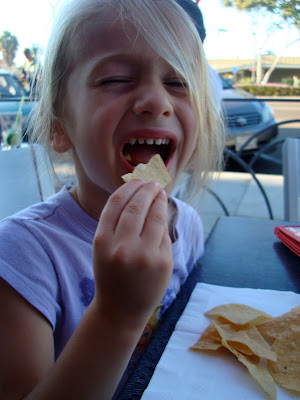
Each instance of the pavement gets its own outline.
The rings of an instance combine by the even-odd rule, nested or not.
[[[226,208],[230,216],[235,216],[249,218],[270,219],[265,200],[255,181],[250,174],[242,172],[222,172],[218,174],[213,174],[211,182],[208,188],[219,197]],[[210,191],[200,190],[194,198],[189,203],[194,207],[201,217],[203,222],[205,238],[208,236],[216,221],[221,216],[227,215],[224,210],[216,198]],[[259,174],[255,174],[263,187],[269,200],[272,210],[274,219],[280,221],[284,220],[283,175]],[[55,166],[55,171],[57,175],[56,188],[58,191],[62,185],[68,182],[74,182],[74,168],[66,161]],[[181,194],[185,192],[185,184],[188,178],[183,174],[180,178],[174,191],[182,198]]]

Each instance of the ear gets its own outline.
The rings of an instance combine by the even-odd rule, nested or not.
[[[60,122],[56,121],[54,122],[53,122],[51,131],[50,140],[51,147],[58,153],[63,153],[68,151],[72,147],[72,143],[70,140],[65,128],[64,128]]]

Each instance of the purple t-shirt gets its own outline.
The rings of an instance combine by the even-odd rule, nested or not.
[[[48,319],[53,328],[55,347],[55,354],[57,358],[76,328],[84,313],[94,296],[94,284],[92,260],[92,248],[94,236],[98,222],[87,214],[74,200],[65,186],[60,192],[50,198],[45,202],[36,204],[0,222],[0,276]],[[177,207],[178,215],[176,223],[177,239],[172,246],[174,265],[172,278],[162,303],[161,314],[167,309],[179,291],[182,284],[186,279],[192,268],[196,259],[202,255],[204,248],[202,223],[197,213],[189,206],[177,199],[172,198]]]

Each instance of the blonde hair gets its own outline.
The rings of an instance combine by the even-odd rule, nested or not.
[[[55,121],[61,121],[66,82],[80,55],[80,37],[83,33],[86,25],[92,21],[100,21],[107,15],[106,10],[112,10],[116,20],[121,21],[125,30],[129,23],[135,27],[139,35],[142,35],[152,48],[173,67],[186,83],[189,94],[196,113],[199,131],[197,146],[186,168],[193,174],[191,186],[195,191],[207,180],[209,173],[221,169],[224,140],[222,121],[218,107],[215,103],[210,92],[208,69],[207,62],[197,30],[184,10],[173,0],[70,0],[62,3],[57,19],[54,24],[45,55],[38,101],[33,120],[33,140],[37,140],[46,147],[47,151],[51,154],[51,134]]]

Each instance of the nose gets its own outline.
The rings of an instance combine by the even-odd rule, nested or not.
[[[171,98],[163,83],[161,82],[151,80],[140,84],[136,91],[136,96],[133,107],[133,111],[136,116],[150,116],[153,118],[158,118],[162,116],[168,117],[172,115],[173,111],[173,106],[171,102]]]

